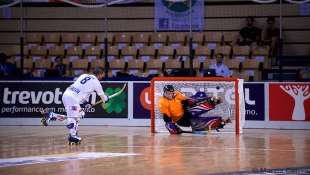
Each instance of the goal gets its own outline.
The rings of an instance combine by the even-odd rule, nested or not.
[[[198,92],[203,92],[209,97],[216,96],[217,98],[222,97],[223,103],[216,105],[214,109],[201,114],[199,117],[211,117],[218,116],[224,119],[230,117],[233,122],[228,124],[222,129],[220,129],[220,133],[235,133],[237,134],[242,133],[242,128],[245,122],[245,106],[243,88],[243,80],[235,78],[211,77],[200,77],[202,78],[194,77],[154,77],[151,82],[151,102],[152,106],[151,111],[151,132],[153,133],[168,132],[165,127],[165,123],[162,115],[157,106],[158,102],[160,98],[163,94],[163,87],[168,84],[173,86],[175,90],[180,92],[188,98],[194,95]],[[181,129],[191,131],[191,127],[181,127]],[[216,130],[212,130],[212,132],[217,132]]]

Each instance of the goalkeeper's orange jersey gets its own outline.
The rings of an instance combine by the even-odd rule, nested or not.
[[[172,118],[172,122],[175,123],[182,117],[184,113],[184,109],[183,109],[181,101],[184,100],[186,100],[186,97],[179,92],[177,91],[174,92],[175,96],[172,100],[169,100],[163,96],[160,99],[158,103],[158,106],[162,114],[166,114],[168,116]]]

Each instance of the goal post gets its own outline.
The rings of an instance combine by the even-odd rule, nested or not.
[[[173,86],[175,90],[180,92],[188,98],[195,95],[198,92],[203,92],[209,97],[216,96],[217,98],[222,97],[223,103],[216,105],[214,109],[201,114],[199,117],[205,117],[218,116],[224,119],[230,117],[233,122],[228,124],[222,129],[220,129],[220,132],[225,133],[235,133],[237,134],[242,133],[242,128],[244,124],[245,120],[245,106],[243,88],[243,80],[235,78],[211,77],[154,77],[151,81],[151,96],[150,94],[151,102],[151,132],[153,133],[168,132],[165,127],[165,123],[163,120],[163,116],[159,110],[157,106],[158,102],[160,98],[163,94],[163,87],[168,84]],[[184,130],[188,130],[191,131],[191,127],[180,127]],[[189,111],[190,114],[193,111]]]

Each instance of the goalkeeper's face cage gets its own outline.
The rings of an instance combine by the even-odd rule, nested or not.
[[[164,88],[164,96],[169,100],[173,99],[174,98],[174,94],[173,93],[172,97],[167,97],[167,92],[175,93],[174,92],[174,87],[171,85],[165,85]]]

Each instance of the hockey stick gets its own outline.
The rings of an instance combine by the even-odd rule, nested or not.
[[[110,99],[122,93],[124,90],[127,84],[125,83],[123,86],[123,87],[120,91],[109,96],[107,97]],[[102,98],[101,100],[98,101],[92,104],[92,106],[94,106],[103,102]]]
[[[205,135],[209,135],[211,131],[211,126],[209,126],[208,129],[209,130],[205,132],[203,131],[182,131],[182,133],[189,133],[194,134]]]

